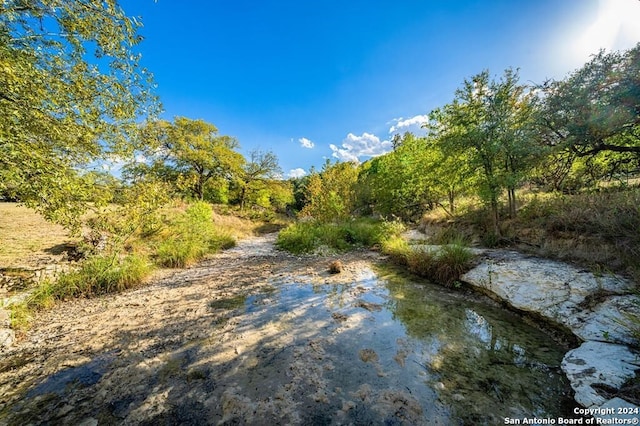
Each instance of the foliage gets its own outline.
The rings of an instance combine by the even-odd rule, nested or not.
[[[151,271],[150,265],[145,258],[135,255],[128,255],[123,257],[109,256],[94,256],[83,262],[79,270],[63,274],[54,282],[46,281],[37,288],[29,297],[26,302],[28,309],[44,309],[50,307],[57,301],[80,297],[86,297],[122,291],[139,285]]]
[[[410,272],[448,286],[452,285],[463,274],[470,269],[472,260],[474,256],[470,250],[461,244],[457,243],[431,247],[417,246],[412,246],[400,237],[394,237],[385,241],[382,246],[382,251],[389,256],[390,260],[400,265],[406,266]]]
[[[303,216],[309,216],[320,222],[341,221],[347,219],[351,214],[355,205],[355,186],[358,174],[357,166],[350,162],[331,164],[328,159],[321,172],[312,174],[306,185],[306,204],[300,213]]]
[[[544,94],[544,103],[538,115],[540,130],[547,144],[558,149],[571,151],[578,156],[591,156],[603,151],[619,153],[632,153],[636,159],[640,152],[640,64],[640,43],[626,52],[609,52],[601,51],[583,66],[561,81],[548,81],[541,88]]]
[[[158,246],[156,252],[156,261],[162,266],[182,268],[191,264],[208,254],[235,245],[235,240],[229,235],[216,229],[212,219],[213,210],[208,203],[199,201],[189,206],[183,214],[173,221],[168,232]]]
[[[215,126],[202,120],[194,120],[183,117],[176,117],[173,123],[161,120],[148,122],[138,135],[145,147],[144,154],[147,162],[130,165],[127,170],[127,176],[135,180],[143,176],[152,176],[174,185],[176,189],[198,200],[203,200],[208,184],[215,182],[224,185],[240,177],[243,173],[244,157],[236,151],[240,144],[231,136],[219,135]]]
[[[132,239],[144,237],[158,232],[162,226],[161,209],[169,203],[169,187],[162,182],[145,180],[120,189],[118,199],[119,203],[107,206],[90,218],[87,223],[91,231],[91,237],[104,240],[106,244],[105,250],[110,253],[121,253],[128,249]]]
[[[276,245],[280,248],[296,254],[305,253],[310,253],[322,247],[326,247],[334,250],[343,251],[359,247],[371,247],[380,244],[391,236],[401,232],[402,226],[397,223],[382,222],[365,219],[354,220],[336,223],[327,223],[316,221],[299,222],[291,225],[279,233]]]
[[[463,87],[456,91],[456,96],[453,102],[431,112],[429,126],[432,136],[436,138],[445,153],[468,154],[467,160],[472,167],[482,171],[478,182],[477,193],[491,208],[494,232],[499,235],[499,210],[498,201],[503,188],[508,190],[510,216],[516,216],[515,190],[529,168],[533,165],[535,148],[530,142],[531,118],[534,106],[533,93],[518,83],[518,73],[508,68],[499,81],[490,79],[489,71],[485,71],[464,82]]]
[[[266,152],[255,150],[250,153],[249,161],[245,163],[239,181],[240,192],[239,199],[240,209],[244,210],[247,199],[252,199],[256,205],[267,208],[270,207],[269,192],[267,188],[267,181],[274,179],[279,176],[282,172],[275,154],[270,151]]]
[[[138,117],[156,113],[158,103],[150,93],[151,75],[138,65],[139,58],[134,49],[141,39],[136,33],[140,24],[136,19],[127,17],[116,2],[41,0],[28,1],[4,1],[0,7],[0,191],[35,208],[46,217],[77,231],[79,219],[89,202],[96,202],[96,192],[87,176],[78,171],[92,161],[130,154],[136,142],[131,136],[137,127]]]
[[[433,156],[426,148],[426,141],[407,132],[396,143],[396,150],[386,155],[372,159],[362,167],[358,179],[358,190],[361,204],[371,205],[374,212],[387,216],[392,215],[407,220],[420,213],[426,208],[434,205],[433,180],[436,175],[433,171]],[[367,192],[364,196],[363,189]]]

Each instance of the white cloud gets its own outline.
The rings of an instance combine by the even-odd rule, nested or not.
[[[392,120],[395,124],[390,127],[389,132],[391,134],[400,131],[402,128],[409,132],[409,128],[420,130],[422,125],[428,121],[428,115],[417,115],[407,119],[402,118],[402,117]]]
[[[307,174],[305,170],[301,168],[297,168],[289,171],[288,176],[288,177],[293,178],[299,178],[304,176]]]
[[[359,137],[350,132],[339,147],[331,143],[330,147],[333,152],[332,156],[343,161],[348,161],[359,162],[361,157],[373,157],[378,156],[390,151],[393,144],[389,141],[381,141],[377,136],[368,133],[364,133]]]
[[[302,147],[310,149],[314,148],[315,144],[310,140],[304,137],[303,137],[298,140],[300,143]]]

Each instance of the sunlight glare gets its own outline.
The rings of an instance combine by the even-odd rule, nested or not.
[[[597,53],[600,49],[613,50],[618,50],[631,48],[640,41],[640,0],[598,0],[598,12],[595,20],[577,37],[571,43],[572,59],[582,62],[588,60],[589,56]]]

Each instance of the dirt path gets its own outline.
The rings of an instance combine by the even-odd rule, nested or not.
[[[345,270],[340,275],[328,275],[329,258],[298,258],[273,249],[274,235],[244,240],[236,247],[185,270],[159,272],[149,285],[126,293],[88,300],[73,300],[41,315],[29,334],[0,357],[0,424],[214,424],[305,424],[321,422],[330,407],[332,416],[351,411],[356,404],[346,394],[342,406],[326,407],[328,390],[322,378],[323,370],[333,368],[324,359],[325,334],[319,335],[315,325],[306,330],[291,330],[287,321],[314,307],[314,303],[282,312],[283,320],[255,324],[244,310],[249,297],[257,305],[269,303],[268,295],[275,291],[274,284],[301,279],[337,284],[354,282],[358,272],[375,254],[344,255]],[[390,411],[403,405],[405,421],[417,421],[421,413],[408,399],[386,401]],[[344,318],[334,317],[334,323],[318,325],[324,329],[341,326]],[[376,403],[365,388],[360,400]],[[377,395],[381,398],[393,399],[391,395]]]

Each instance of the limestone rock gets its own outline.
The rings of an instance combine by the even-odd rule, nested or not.
[[[566,327],[583,340],[601,340],[616,343],[631,343],[633,339],[628,331],[621,324],[627,322],[623,312],[635,312],[640,304],[640,299],[630,294],[633,284],[616,276],[597,276],[590,272],[559,262],[544,259],[530,258],[515,252],[496,252],[486,253],[487,259],[462,276],[462,280],[474,286],[490,291],[515,308],[524,311],[538,314]]]
[[[0,349],[5,348],[7,348],[11,346],[15,340],[15,332],[11,329],[6,329],[0,328]]]
[[[575,401],[586,407],[599,407],[607,403],[607,399],[599,394],[591,385],[600,383],[615,388],[619,388],[629,379],[635,376],[635,370],[640,369],[640,359],[638,354],[632,352],[627,346],[601,342],[587,341],[579,347],[568,352],[564,356],[561,367],[570,381],[575,393]]]

